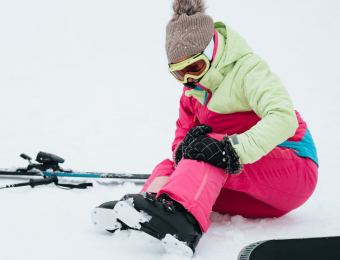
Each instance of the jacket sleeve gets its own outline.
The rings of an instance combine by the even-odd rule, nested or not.
[[[172,144],[172,149],[173,153],[174,151],[178,145],[184,138],[187,133],[192,127],[197,126],[199,125],[199,121],[194,113],[194,109],[192,107],[192,97],[189,97],[185,96],[186,87],[184,87],[183,93],[180,100],[179,117],[177,121],[176,120],[176,125],[175,138],[173,143]]]
[[[267,64],[262,59],[257,56],[256,61],[244,66],[244,70],[241,74],[240,85],[243,96],[253,110],[261,119],[258,123],[249,130],[237,136],[237,138],[231,138],[233,146],[240,158],[240,163],[245,164],[254,163],[262,157],[267,154],[278,145],[294,135],[298,127],[298,123],[291,99],[287,91],[278,76],[271,72]]]

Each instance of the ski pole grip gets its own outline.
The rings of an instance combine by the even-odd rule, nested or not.
[[[56,175],[54,174],[52,174],[51,177],[44,179],[40,180],[40,179],[38,180],[34,179],[30,179],[30,183],[29,181],[31,187],[34,188],[36,186],[42,185],[46,185],[54,182],[55,183],[57,184],[58,183],[58,179]]]

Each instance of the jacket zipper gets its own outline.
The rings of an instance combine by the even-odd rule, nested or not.
[[[208,89],[203,86],[199,83],[197,85],[205,91],[205,97],[203,102],[203,106],[205,106],[209,103],[211,96],[212,92]]]

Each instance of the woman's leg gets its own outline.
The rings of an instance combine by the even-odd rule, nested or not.
[[[251,218],[274,217],[279,217],[288,213],[288,211],[282,211],[272,207],[250,196],[243,192],[236,191],[225,188],[222,188],[220,193],[213,207],[213,211],[225,214],[236,215],[240,215],[244,217]]]
[[[281,216],[302,205],[313,194],[317,181],[317,166],[313,161],[307,158],[298,157],[291,149],[277,147],[268,154],[255,163],[245,165],[240,175],[231,175],[225,174],[224,170],[203,162],[191,160],[182,160],[174,170],[171,160],[166,160],[157,166],[141,191],[154,192],[159,194],[166,193],[175,200],[181,203],[189,212],[193,214],[205,232],[210,225],[209,216],[212,209],[219,212],[248,217],[274,217]]]
[[[222,213],[226,213],[234,215],[241,215],[245,217],[275,217],[283,215],[299,207],[305,203],[312,194],[316,186],[318,171],[317,165],[310,159],[297,156],[291,149],[277,147],[268,154],[255,163],[244,165],[244,169],[240,175],[229,176],[214,206],[214,210]]]
[[[180,203],[194,216],[201,226],[202,230],[206,231],[210,225],[209,218],[212,208],[228,176],[223,169],[218,168],[204,162],[186,159],[182,159],[175,170],[173,162],[169,160],[164,160],[161,164],[157,165],[152,174],[144,186],[141,192],[148,192],[161,194],[166,193],[174,200]]]
[[[213,166],[205,162],[185,159],[182,159],[175,170],[171,175],[167,182],[159,191],[157,195],[164,194],[168,194],[171,198],[184,206],[196,219],[199,223],[203,231],[206,232],[210,225],[209,218],[212,208],[224,184],[228,177],[224,170]]]
[[[175,170],[174,166],[174,162],[168,159],[166,159],[156,166],[151,175],[146,182],[141,191],[142,192],[158,193],[158,192],[164,185],[168,180],[171,175],[174,171]]]

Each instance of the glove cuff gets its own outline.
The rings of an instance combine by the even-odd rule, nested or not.
[[[174,167],[176,168],[178,164],[181,160],[183,157],[183,141],[179,142],[175,149],[173,153]]]
[[[240,159],[238,155],[233,147],[229,138],[226,134],[221,141],[222,142],[224,149],[227,167],[226,168],[226,172],[232,175],[235,175],[240,174],[243,168],[243,166],[240,161]]]

